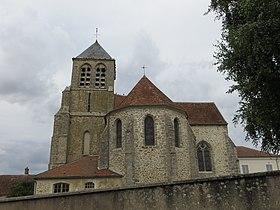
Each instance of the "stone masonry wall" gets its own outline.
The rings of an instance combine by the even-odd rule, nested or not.
[[[222,210],[226,209],[233,210],[272,210],[280,209],[280,201],[279,197],[280,191],[280,171],[271,172],[233,176],[214,178],[210,178],[202,180],[192,180],[171,184],[156,184],[151,186],[141,187],[105,190],[97,190],[93,192],[79,192],[56,195],[40,196],[33,196],[0,200],[0,210],[28,210],[32,209],[49,210],[63,209],[72,210],[97,210],[101,209],[112,210],[129,210],[133,209],[142,210],[159,210],[171,210],[175,209],[180,210],[196,210],[200,209],[209,210]]]
[[[55,167],[65,163],[71,162],[80,158],[83,156],[83,151],[84,147],[83,143],[84,139],[84,133],[89,131],[90,137],[90,154],[94,155],[99,154],[101,135],[105,126],[104,116],[113,109],[114,101],[114,91],[115,69],[115,60],[109,60],[79,59],[74,58],[73,61],[73,65],[71,86],[63,90],[61,108],[55,117],[54,128],[51,147],[50,161],[49,168]],[[101,63],[106,66],[106,84],[103,89],[94,87],[96,71],[96,65]],[[91,65],[91,81],[90,86],[84,87],[79,87],[81,68],[85,64]]]
[[[190,179],[196,176],[198,171],[195,150],[195,139],[187,120],[185,113],[167,107],[159,106],[140,107],[132,107],[112,112],[109,117],[109,168],[112,170],[125,176],[126,181],[123,181],[129,186],[136,184],[164,182],[169,182]],[[144,120],[147,115],[152,116],[155,124],[155,146],[145,146],[144,139]],[[123,128],[122,135],[122,148],[116,148],[116,120],[121,119]],[[180,125],[180,147],[175,148],[174,139],[174,127],[173,122],[175,118],[178,118]]]
[[[210,144],[211,148],[212,168],[212,172],[200,172],[199,175],[201,177],[220,176],[224,175],[237,174],[238,172],[238,164],[237,159],[233,145],[227,134],[227,126],[219,126],[215,125],[211,126],[209,125],[207,126],[192,126],[192,129],[196,138],[196,142],[205,141]]]

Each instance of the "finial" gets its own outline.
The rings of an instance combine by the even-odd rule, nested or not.
[[[95,29],[95,35],[94,33],[96,40],[97,42],[98,37],[100,34],[98,32],[98,28]]]
[[[145,77],[145,74],[147,66],[143,65],[141,68],[143,69],[143,74]]]

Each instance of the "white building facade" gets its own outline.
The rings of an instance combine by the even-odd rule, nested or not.
[[[279,170],[280,160],[279,161],[279,156],[274,155],[257,150],[241,146],[237,146],[236,148],[237,150],[237,154],[239,162],[240,169],[240,173],[242,174],[253,173],[271,171],[275,170]]]

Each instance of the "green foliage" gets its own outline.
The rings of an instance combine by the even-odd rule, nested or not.
[[[9,197],[17,197],[22,196],[33,195],[34,193],[34,182],[19,182],[14,186],[12,187],[8,195],[6,196]]]
[[[256,145],[261,145],[262,150],[275,153],[280,151],[280,0],[212,0],[210,6],[209,11],[215,12],[218,18],[222,20],[222,38],[218,44],[215,56],[217,63],[218,71],[224,74],[226,79],[234,82],[228,92],[237,91],[241,99],[240,103],[240,107],[235,116],[234,121],[235,123],[239,122],[243,124],[247,133],[246,140],[250,140]]]

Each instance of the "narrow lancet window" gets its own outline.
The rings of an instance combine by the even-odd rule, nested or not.
[[[150,146],[151,146],[155,145],[154,130],[154,121],[152,117],[151,116],[147,116],[145,119],[144,125],[145,139],[145,145]]]
[[[121,148],[122,146],[122,123],[120,119],[117,119],[116,124],[116,148]]]
[[[91,93],[88,93],[88,98],[87,103],[88,101],[87,108],[87,112],[90,112],[91,106]]]
[[[179,147],[180,145],[179,129],[179,123],[177,118],[175,118],[174,121],[174,133],[175,143],[175,147]]]
[[[210,146],[207,142],[203,141],[198,144],[197,149],[198,165],[199,171],[203,172],[204,171],[212,171],[211,155],[210,150]]]
[[[83,155],[89,155],[90,151],[90,134],[88,131],[84,133],[83,149]]]

